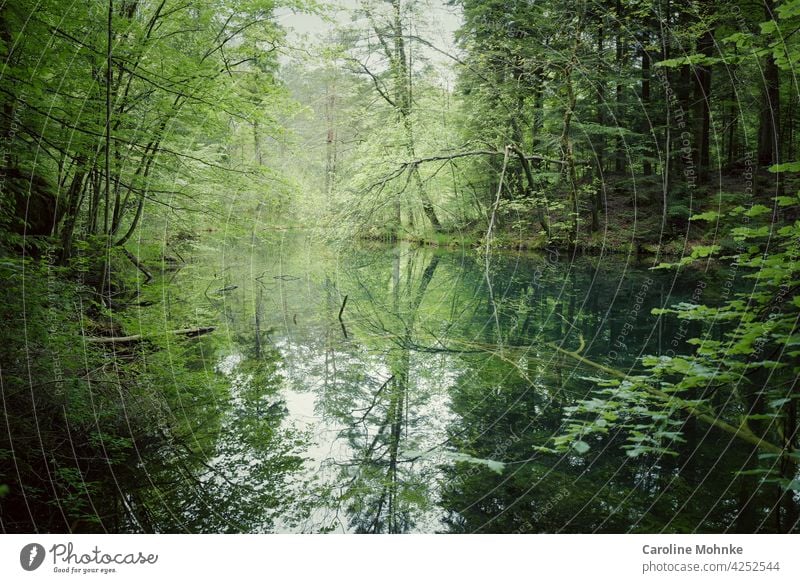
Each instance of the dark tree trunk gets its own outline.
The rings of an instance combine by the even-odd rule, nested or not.
[[[695,142],[697,173],[698,183],[708,183],[710,159],[710,108],[712,72],[711,65],[702,64],[695,67],[694,82],[694,94],[693,101],[694,105],[693,120],[695,132]],[[712,56],[714,44],[714,30],[706,30],[698,41],[698,52],[708,57]]]
[[[764,86],[762,96],[762,104],[760,116],[758,147],[758,163],[762,169],[778,162],[779,158],[780,131],[779,76],[779,71],[773,57],[769,56],[765,63],[763,76]]]
[[[615,16],[617,24],[616,43],[616,71],[618,80],[616,86],[616,124],[620,127],[624,118],[623,93],[623,86],[621,82],[622,73],[624,66],[625,53],[624,49],[623,38],[624,32],[622,23],[624,18],[622,4],[621,0],[617,0],[615,8]],[[622,135],[618,135],[616,139],[615,171],[620,173],[624,170],[625,164],[625,160],[624,139]]]
[[[605,114],[605,80],[606,70],[604,56],[604,15],[601,11],[597,16],[598,20],[597,37],[597,50],[599,58],[597,92],[597,123],[600,128],[604,128],[606,123]],[[604,134],[599,134],[594,146],[596,154],[596,173],[599,184],[603,184],[606,140]],[[596,232],[600,229],[599,218],[600,209],[602,204],[600,187],[598,187],[592,198],[591,232]]]
[[[779,87],[780,73],[774,58],[771,54],[766,58],[763,70],[763,86],[758,139],[758,146],[757,159],[759,168],[763,170],[779,161],[779,150],[781,142],[780,135],[780,91]],[[774,8],[775,4],[773,0],[765,0],[765,17],[768,21],[774,18]]]
[[[79,161],[78,166],[69,187],[66,197],[66,203],[63,216],[63,225],[61,229],[61,239],[60,262],[65,265],[71,255],[71,250],[74,230],[77,220],[78,209],[84,183],[85,171],[82,167],[84,161]]]
[[[645,113],[649,113],[651,97],[650,92],[650,83],[651,65],[650,56],[646,48],[649,38],[648,34],[644,34],[641,38],[641,59],[642,63],[641,70],[641,93],[642,107]],[[652,174],[652,162],[651,164],[652,150],[651,122],[647,115],[643,115],[642,126],[640,130],[644,137],[645,146],[643,152],[643,173],[646,177]]]

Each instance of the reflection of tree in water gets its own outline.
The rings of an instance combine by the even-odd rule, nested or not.
[[[735,471],[749,468],[747,448],[728,448],[725,439],[688,419],[682,430],[687,443],[674,445],[678,455],[629,457],[622,448],[624,437],[611,432],[592,441],[589,451],[555,454],[535,449],[564,432],[565,410],[591,395],[597,373],[552,348],[553,341],[571,350],[586,343],[581,355],[612,367],[626,368],[636,363],[637,354],[662,354],[674,339],[698,335],[697,323],[654,322],[649,310],[664,304],[664,294],[679,302],[694,285],[691,274],[680,275],[674,293],[668,276],[585,258],[565,266],[541,257],[497,256],[487,264],[481,257],[403,247],[362,249],[337,258],[336,269],[313,253],[285,257],[277,276],[269,270],[267,292],[226,296],[226,307],[234,317],[229,327],[244,358],[238,370],[271,376],[268,367],[258,371],[273,342],[283,354],[279,371],[286,379],[301,418],[311,418],[316,434],[314,477],[323,488],[301,492],[294,501],[316,506],[302,530],[381,532],[433,531],[444,528],[452,532],[583,532],[729,530],[747,532],[777,529],[769,513],[776,497],[752,476],[734,476]],[[268,417],[277,394],[260,392],[254,383],[242,416]],[[262,301],[272,302],[263,317],[242,318]],[[345,292],[349,295],[342,327],[337,317]],[[636,318],[628,315],[646,288]],[[506,464],[497,474],[491,459]],[[248,434],[246,425],[230,434]],[[276,418],[284,418],[278,400]]]
[[[228,354],[222,360],[217,375],[208,375],[202,357],[198,361],[197,374],[205,374],[208,383],[219,387],[212,402],[215,425],[202,434],[195,432],[162,455],[169,462],[152,470],[160,488],[149,492],[151,519],[157,531],[220,532],[267,532],[274,528],[279,519],[283,524],[304,512],[305,502],[298,499],[297,475],[303,464],[302,453],[308,441],[300,432],[281,427],[287,411],[279,393],[281,382],[279,353],[265,341],[267,331],[263,329],[263,290],[257,289],[251,302],[242,288],[227,291],[223,297],[212,298],[211,307],[220,312],[226,325],[227,334],[214,336],[218,342],[225,341],[225,350],[221,345],[200,355]],[[185,400],[181,405],[184,414],[191,418],[200,416]]]
[[[378,301],[374,294],[374,281],[359,279],[358,284],[372,300],[367,306],[373,313],[361,313],[361,327],[380,328],[382,335],[390,337],[393,343],[386,349],[386,363],[390,376],[375,390],[364,408],[354,403],[346,434],[354,455],[342,470],[343,479],[347,480],[343,498],[346,502],[351,526],[357,533],[406,532],[414,526],[412,509],[427,503],[427,487],[422,475],[414,467],[410,460],[403,459],[403,452],[412,448],[414,441],[413,430],[419,420],[413,403],[419,371],[412,371],[411,346],[414,340],[419,309],[440,259],[433,254],[419,275],[420,260],[428,259],[421,252],[406,253],[406,273],[401,275],[401,254],[397,249],[393,255],[390,298],[388,302]]]

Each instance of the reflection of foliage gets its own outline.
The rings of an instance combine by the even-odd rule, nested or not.
[[[370,382],[368,375],[349,365],[337,375],[355,382],[336,385],[338,389],[323,401],[328,410],[338,415],[344,428],[341,434],[347,438],[353,458],[344,463],[339,477],[346,483],[339,501],[345,504],[352,528],[358,532],[406,532],[414,526],[414,518],[429,505],[424,466],[409,460],[406,451],[416,449],[420,435],[416,431],[424,421],[419,413],[428,399],[423,387],[427,369],[411,357],[411,347],[415,342],[419,311],[439,262],[438,257],[422,253],[409,252],[402,257],[396,252],[382,269],[356,274],[356,284],[370,300],[360,305],[358,327],[354,332],[361,336],[366,332],[365,342],[375,345],[384,356],[378,367],[388,369],[389,376],[382,382]],[[384,292],[387,279],[390,283],[388,295]]]
[[[219,450],[209,450],[198,471],[213,487],[212,496],[259,499],[260,493],[245,490],[243,484],[271,483],[277,496],[264,498],[262,515],[206,497],[192,505],[190,515],[207,517],[196,529],[216,528],[227,521],[252,530],[268,530],[270,520],[284,507],[298,518],[301,530],[379,532],[438,529],[442,511],[446,529],[455,532],[611,532],[775,530],[766,510],[775,504],[775,491],[748,473],[758,462],[749,448],[727,448],[727,441],[692,418],[681,427],[683,440],[671,444],[678,456],[661,456],[655,449],[630,457],[623,447],[637,444],[617,429],[626,423],[649,438],[657,438],[657,428],[634,428],[642,418],[610,415],[608,431],[584,436],[585,445],[552,452],[552,438],[564,432],[564,413],[590,401],[598,372],[557,351],[545,341],[564,339],[567,347],[582,344],[584,357],[628,371],[642,346],[654,354],[674,337],[687,338],[701,334],[702,322],[689,321],[677,327],[667,319],[656,329],[650,309],[663,305],[661,290],[692,290],[699,276],[692,270],[625,273],[623,263],[582,259],[567,265],[552,257],[493,256],[487,274],[484,261],[433,250],[403,247],[352,250],[337,262],[337,276],[327,271],[331,264],[305,251],[282,257],[280,274],[307,275],[305,280],[261,278],[266,288],[245,285],[247,265],[226,274],[226,282],[241,286],[225,299],[225,318],[240,361],[231,369],[232,401],[222,398]],[[311,471],[294,473],[291,444],[298,435],[275,423],[284,417],[283,403],[275,389],[282,375],[285,387],[312,407],[324,448]],[[257,475],[246,465],[263,440],[265,457],[274,449],[286,455],[252,481],[235,478]],[[252,304],[262,308],[264,340],[258,357]],[[703,290],[705,299],[717,302],[721,292],[712,281],[726,279],[715,275]],[[346,338],[336,317],[345,292],[350,296],[344,316]],[[670,292],[671,301],[689,300],[687,293]],[[640,399],[639,405],[653,412],[659,404]],[[487,276],[495,289],[494,301],[487,297]],[[270,343],[284,354],[278,363]],[[307,486],[295,475],[313,479]],[[665,420],[662,433],[674,430]],[[672,437],[663,433],[662,446]],[[658,447],[643,440],[639,446]]]
[[[196,448],[205,447],[219,426],[217,401],[219,384],[179,365],[207,339],[177,342],[152,329],[146,343],[103,347],[81,343],[82,335],[95,333],[107,316],[104,309],[92,304],[88,291],[65,279],[56,267],[30,262],[23,273],[20,265],[7,259],[3,265],[3,320],[11,324],[24,313],[26,335],[20,336],[16,325],[2,327],[4,410],[10,426],[0,450],[3,475],[17,477],[9,486],[3,509],[3,520],[6,530],[28,530],[76,531],[119,530],[125,522],[150,531],[157,529],[136,502],[142,490],[152,485],[147,479],[148,462],[180,443],[193,443]],[[160,343],[171,341],[172,351],[159,350]],[[97,322],[83,315],[86,306]],[[18,469],[9,472],[10,463]]]
[[[5,284],[2,291],[2,359],[4,411],[10,425],[0,444],[0,468],[3,478],[2,522],[7,531],[44,531],[232,532],[269,530],[278,514],[286,521],[293,501],[289,480],[301,465],[302,434],[280,427],[285,412],[273,399],[280,382],[276,353],[264,353],[259,360],[247,359],[239,372],[248,379],[233,393],[225,377],[210,370],[204,357],[215,352],[224,338],[217,334],[194,339],[177,339],[163,331],[192,323],[184,297],[173,290],[169,315],[150,309],[124,319],[91,302],[88,291],[69,281],[54,267],[28,261],[24,273],[18,261],[5,260],[0,268]],[[108,326],[141,334],[147,341],[131,344],[109,345],[83,344],[81,336],[107,333]],[[26,336],[15,332],[21,313],[25,315]],[[118,286],[133,287],[120,279]]]
[[[219,375],[213,378],[217,389],[211,400],[203,402],[198,391],[191,400],[184,396],[179,411],[192,424],[190,433],[182,436],[173,433],[168,436],[169,444],[146,458],[145,467],[151,485],[136,491],[135,503],[139,514],[146,513],[149,523],[143,524],[139,521],[127,525],[127,529],[138,530],[205,532],[262,532],[271,530],[279,517],[285,524],[297,518],[292,513],[296,506],[296,487],[291,477],[302,468],[303,460],[299,453],[308,441],[295,430],[280,428],[286,410],[275,397],[281,380],[277,372],[278,354],[271,352],[258,359],[246,359],[225,377]],[[215,420],[211,426],[201,423],[213,411]]]
[[[255,359],[247,359],[240,363],[228,378],[232,381],[230,404],[224,415],[220,433],[214,445],[213,456],[210,460],[200,462],[204,469],[200,474],[201,496],[194,500],[187,510],[195,530],[206,532],[262,532],[272,530],[275,520],[279,518],[286,524],[298,518],[292,514],[296,506],[297,485],[291,478],[302,468],[303,460],[300,453],[307,444],[307,438],[295,430],[282,428],[281,424],[286,413],[285,405],[276,397],[281,380],[277,371],[278,355],[272,351]]]
[[[407,433],[408,424],[416,425],[416,419],[407,419],[408,371],[394,368],[395,374],[377,393],[374,402],[360,419],[361,429],[354,426],[350,431],[350,443],[356,455],[353,466],[344,471],[342,477],[349,480],[342,500],[348,504],[347,510],[351,517],[351,525],[357,532],[372,533],[386,532],[391,533],[407,532],[414,524],[412,509],[418,510],[427,504],[425,483],[404,456],[403,448],[414,441]]]

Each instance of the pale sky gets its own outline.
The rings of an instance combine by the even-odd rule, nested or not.
[[[343,24],[351,22],[353,9],[359,5],[359,0],[334,0],[318,2],[329,11],[332,21],[327,21],[319,16],[293,12],[283,8],[276,13],[278,22],[289,30],[289,40],[292,45],[300,44],[301,39],[306,36],[311,41],[325,37],[337,23]],[[449,6],[442,0],[418,0],[418,5],[426,7],[421,9],[425,15],[424,22],[418,23],[420,27],[424,26],[424,30],[419,34],[444,51],[450,53],[455,50],[454,33],[461,24],[460,8]],[[436,51],[426,50],[427,55],[432,61],[441,63],[449,59]]]

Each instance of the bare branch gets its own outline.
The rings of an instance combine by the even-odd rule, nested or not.
[[[386,91],[385,87],[382,87],[381,81],[369,70],[365,64],[354,58],[350,58],[349,60],[358,64],[363,71],[372,79],[375,88],[382,98],[393,107],[396,107],[395,101],[391,99]]]

